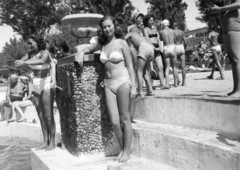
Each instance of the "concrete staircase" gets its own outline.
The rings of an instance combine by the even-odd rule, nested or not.
[[[158,96],[156,97],[146,97],[145,99],[138,102],[136,108],[136,123],[133,124],[133,141],[131,147],[132,156],[133,155],[139,158],[134,161],[118,166],[118,169],[124,170],[141,169],[156,169],[175,168],[179,170],[240,170],[240,101],[220,98],[208,97],[203,96],[190,98],[185,96],[179,97],[162,97]],[[142,163],[138,163],[141,159],[145,159]],[[151,161],[154,166],[148,166]],[[139,168],[141,167],[150,167],[148,168]]]

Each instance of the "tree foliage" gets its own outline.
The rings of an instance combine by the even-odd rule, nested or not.
[[[131,4],[130,0],[47,0],[49,1],[43,0],[1,0],[0,5],[0,19],[2,24],[6,24],[11,26],[15,32],[19,33],[24,39],[29,35],[33,33],[37,34],[42,36],[48,28],[52,25],[57,23],[61,23],[61,19],[66,15],[76,13],[88,12],[93,13],[99,13],[105,15],[119,16],[124,16],[121,20],[129,20],[131,15],[127,12],[130,10],[124,10],[126,5]]]
[[[14,65],[14,61],[17,60],[21,59],[28,51],[29,50],[28,46],[24,41],[23,39],[16,40],[18,39],[14,37],[15,38],[11,38],[9,43],[6,43],[4,48],[3,49],[2,53],[0,53],[0,66],[10,66],[10,67]]]
[[[195,2],[195,3],[197,7],[200,12],[201,16],[200,17],[196,17],[196,20],[198,20],[202,22],[207,24],[209,27],[213,26],[217,26],[218,24],[218,14],[214,14],[211,12],[211,8],[215,5],[214,4],[219,6],[223,6],[224,3],[223,0],[199,0]]]
[[[58,22],[60,22],[60,19],[56,12],[55,5],[57,2],[57,0],[37,0],[39,1],[33,0],[1,0],[0,6],[1,10],[0,15],[0,19],[2,20],[2,24],[6,24],[12,26],[13,30],[20,34],[24,38],[33,33],[40,34],[38,35],[43,35],[45,31],[49,26]]]
[[[184,32],[186,29],[186,23],[185,19],[186,19],[184,10],[185,11],[187,9],[188,5],[184,2],[181,1],[183,0],[145,0],[145,2],[150,4],[150,6],[149,13],[154,15],[154,16],[157,20],[161,20],[168,19],[172,25],[174,23],[172,22],[177,22],[179,24],[179,28],[183,30]]]

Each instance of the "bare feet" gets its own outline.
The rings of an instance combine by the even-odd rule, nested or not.
[[[16,121],[18,122],[26,122],[26,118],[25,117],[21,117],[21,118]]]
[[[206,77],[209,79],[213,79],[213,76],[211,75]]]
[[[56,147],[54,143],[50,143],[48,147],[47,146],[46,151],[50,151],[54,149],[56,148],[54,147]]]
[[[224,80],[226,78],[222,77],[220,77],[215,80]]]
[[[147,91],[146,96],[155,96],[154,92],[148,92]]]
[[[144,99],[144,95],[143,94],[139,94],[135,99],[135,102],[140,100],[143,99]]]
[[[48,146],[47,142],[44,142],[44,143],[40,145],[40,146],[35,149],[38,150],[46,149]]]
[[[240,92],[233,92],[232,94],[228,95],[228,97],[235,98],[240,98]]]
[[[160,86],[161,91],[162,90],[166,89],[170,89],[172,87],[170,86]]]
[[[130,154],[125,152],[123,152],[122,156],[119,160],[119,163],[127,162],[130,158]]]
[[[114,161],[118,161],[122,156],[123,152],[122,150],[114,160]]]

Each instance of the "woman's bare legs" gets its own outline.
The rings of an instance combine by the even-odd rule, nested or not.
[[[223,71],[222,67],[220,63],[219,55],[216,50],[212,50],[213,58],[214,56],[215,63],[217,66],[220,73],[220,75],[219,79],[223,80],[224,78]]]
[[[25,119],[24,114],[21,108],[22,107],[32,106],[34,104],[29,100],[25,100],[23,101],[17,101],[12,103],[12,104],[14,107],[19,113],[21,117],[16,121],[23,121]]]
[[[158,56],[156,56],[155,59],[156,64],[158,68],[158,73],[161,86],[159,87],[162,89],[168,89],[165,84],[164,79],[164,70],[162,56],[160,55]]]
[[[170,87],[169,84],[169,77],[170,63],[170,58],[166,56],[164,56],[165,68],[165,73],[166,87]]]
[[[229,95],[229,97],[239,98],[240,96],[240,48],[239,50],[240,42],[240,32],[230,31],[227,33],[229,44],[229,58],[232,63],[232,67],[233,79],[234,84],[233,93],[232,91]]]
[[[108,109],[109,117],[110,115],[110,120],[112,124],[114,133],[120,146],[121,150],[121,151],[117,157],[116,160],[119,160],[121,158],[123,150],[123,133],[120,122],[120,118],[119,113],[117,99],[116,95],[112,92],[109,88],[105,87],[106,103]]]
[[[130,147],[132,139],[132,127],[130,119],[130,115],[128,109],[129,105],[130,87],[129,83],[125,83],[119,87],[117,91],[117,99],[118,109],[120,117],[120,122],[123,128],[123,151],[122,156],[119,160],[119,162],[126,162],[129,158],[130,160]]]
[[[43,144],[42,144],[38,147],[35,149],[38,150],[44,149],[48,147],[49,140],[48,135],[46,122],[43,116],[42,108],[41,97],[42,99],[42,94],[40,95],[41,94],[36,94],[35,92],[34,98],[36,110],[37,111],[40,122],[43,135]]]
[[[106,100],[109,113],[111,122],[113,126],[113,129],[118,141],[121,148],[121,151],[117,157],[116,161],[117,160],[120,162],[126,162],[130,157],[130,146],[132,138],[132,127],[130,119],[129,108],[128,110],[129,106],[130,87],[129,83],[124,83],[118,88],[116,96],[109,88],[105,87]]]
[[[55,148],[55,135],[56,127],[53,112],[53,101],[52,97],[51,90],[50,88],[46,87],[46,85],[44,86],[47,88],[44,88],[42,98],[42,102],[43,114],[45,122],[47,127],[48,137],[49,141],[48,146],[46,149],[47,151],[52,150]],[[49,85],[51,84],[47,84],[47,86]]]

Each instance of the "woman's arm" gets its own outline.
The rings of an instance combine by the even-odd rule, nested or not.
[[[11,106],[12,101],[11,103],[10,96],[10,83],[7,88],[6,95],[6,99]]]
[[[150,42],[151,42],[149,37],[148,28],[146,26],[143,30],[143,36]]]
[[[102,46],[98,43],[97,43],[93,45],[85,48],[82,50],[77,52],[75,56],[75,61],[77,61],[81,67],[83,66],[83,62],[84,56],[85,54],[92,53],[96,51],[101,50]]]
[[[125,59],[126,63],[129,73],[131,81],[131,97],[135,97],[134,96],[136,93],[135,75],[134,70],[133,64],[132,60],[133,61],[130,49],[126,41],[123,40],[121,41],[122,49]]]
[[[28,95],[25,99],[25,100],[29,100],[32,96],[33,88],[33,84],[29,82],[28,87]]]
[[[229,5],[224,6],[220,7],[216,6],[216,5],[212,8],[212,12],[214,13],[218,13],[226,11],[236,10],[240,8],[240,0],[236,0],[235,2]]]
[[[29,59],[25,61],[19,60],[18,59],[15,63],[17,68],[18,67],[19,67],[27,65],[38,65],[46,63],[49,59],[50,60],[49,52],[45,51],[42,53],[42,54],[41,58],[37,59]]]

